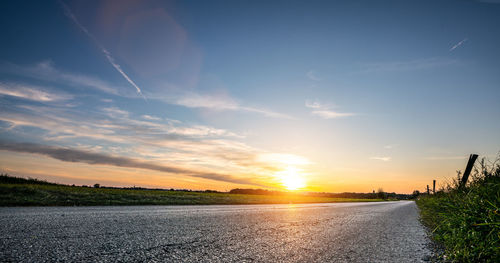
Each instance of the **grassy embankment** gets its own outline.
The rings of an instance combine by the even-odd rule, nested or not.
[[[498,163],[487,168],[483,160],[479,169],[475,169],[472,175],[472,179],[466,187],[459,187],[458,179],[449,184],[446,188],[434,195],[420,197],[417,202],[420,209],[423,222],[432,230],[433,238],[444,247],[445,251],[443,258],[452,262],[498,262],[500,256],[500,167]]]
[[[39,180],[18,178],[5,175],[0,175],[0,206],[63,206],[112,205],[180,205],[213,204],[276,204],[299,203],[322,203],[337,202],[384,201],[380,199],[362,199],[321,197],[306,196],[298,194],[282,195],[262,195],[234,194],[215,192],[178,191],[162,190],[112,188],[96,188],[55,184]]]

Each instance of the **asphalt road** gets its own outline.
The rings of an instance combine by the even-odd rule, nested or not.
[[[418,220],[418,212],[414,202],[401,201],[399,202],[315,204],[297,205],[237,205],[215,206],[139,206],[117,207],[60,207],[0,208],[0,261],[26,262],[81,261],[102,262],[388,262],[417,262],[429,260],[431,253],[425,231]]]

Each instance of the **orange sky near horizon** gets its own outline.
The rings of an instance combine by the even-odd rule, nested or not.
[[[327,174],[313,173],[307,175],[303,174],[299,175],[305,182],[299,189],[287,189],[287,182],[275,177],[259,186],[248,184],[238,184],[193,177],[185,175],[175,175],[144,169],[117,167],[106,165],[93,165],[82,163],[76,163],[60,161],[49,157],[31,154],[13,153],[0,150],[0,166],[1,172],[16,176],[35,178],[64,184],[91,185],[98,183],[104,186],[129,187],[135,186],[149,188],[207,190],[228,191],[235,188],[259,188],[271,190],[288,190],[320,192],[367,192],[376,191],[380,188],[387,192],[406,193],[411,193],[415,190],[424,191],[426,184],[432,185],[432,180],[437,178],[437,189],[455,177],[455,170],[464,169],[466,160],[442,161],[426,168],[404,174],[399,174],[395,171],[384,172],[383,168],[373,171],[361,172],[357,170],[330,170]]]

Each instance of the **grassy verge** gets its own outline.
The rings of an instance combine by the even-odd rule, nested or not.
[[[213,204],[275,204],[298,203],[314,203],[374,201],[384,201],[381,199],[364,199],[342,198],[320,197],[306,196],[297,194],[285,195],[258,195],[205,192],[179,191],[136,189],[96,188],[53,184],[42,181],[33,180],[29,181],[23,179],[20,181],[3,176],[0,182],[0,206],[76,206],[99,205],[180,205]]]
[[[457,179],[445,189],[434,195],[420,197],[417,201],[423,222],[432,230],[433,238],[445,247],[445,260],[453,262],[498,262],[500,256],[500,165],[496,164],[488,168],[482,161],[481,168],[474,171],[471,182],[464,188],[459,188]]]

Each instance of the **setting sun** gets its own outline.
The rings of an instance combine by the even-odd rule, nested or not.
[[[304,188],[306,184],[304,179],[300,172],[300,169],[299,169],[295,167],[287,167],[286,169],[277,173],[277,175],[280,179],[282,183],[283,186],[288,190],[298,190]]]

